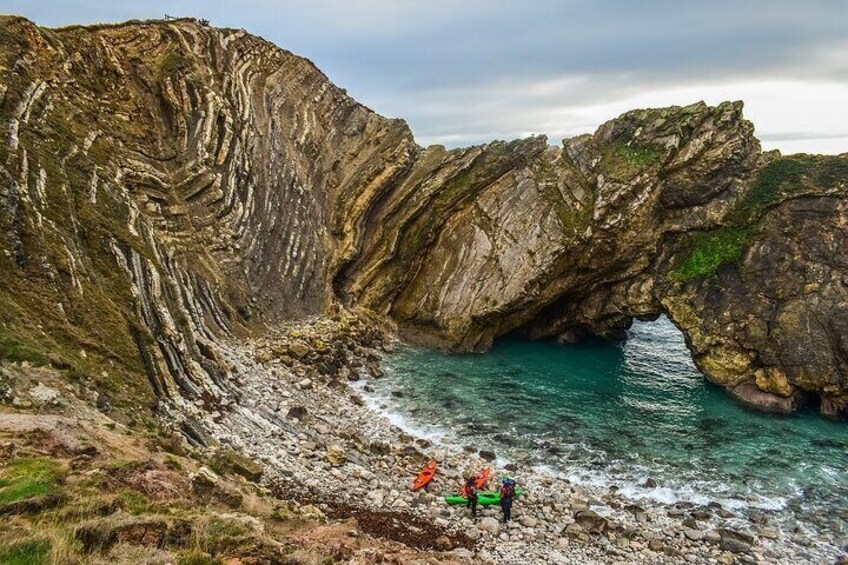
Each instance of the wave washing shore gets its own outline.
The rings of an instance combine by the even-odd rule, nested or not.
[[[791,538],[715,503],[701,504],[686,501],[664,504],[630,498],[616,488],[580,483],[537,466],[497,460],[492,463],[451,438],[452,434],[434,434],[379,408],[380,358],[395,348],[391,340],[350,316],[334,321],[323,319],[282,329],[278,336],[231,345],[239,373],[238,401],[211,415],[192,405],[184,408],[218,441],[250,454],[267,466],[266,487],[329,516],[356,516],[368,532],[403,543],[427,553],[427,558],[446,563],[554,563],[561,564],[626,563],[832,563],[840,556],[837,547],[799,534]],[[505,472],[515,475],[528,494],[515,504],[515,523],[506,529],[497,522],[499,508],[483,509],[482,517],[472,523],[466,509],[445,506],[442,496],[458,489],[463,471],[494,465],[496,477]],[[438,475],[426,492],[412,493],[407,485],[429,458],[440,460]],[[376,563],[378,555],[351,555],[349,563]]]
[[[810,411],[790,418],[773,417],[743,409],[720,390],[708,384],[694,367],[678,331],[664,318],[656,323],[636,323],[626,344],[587,344],[565,347],[542,343],[504,342],[485,355],[451,355],[404,346],[383,365],[388,377],[376,382],[368,405],[384,412],[392,420],[455,445],[474,445],[583,486],[604,489],[615,485],[619,494],[645,505],[687,502],[705,506],[715,501],[772,537],[805,538],[836,549],[848,539],[848,434],[843,423],[827,421]]]

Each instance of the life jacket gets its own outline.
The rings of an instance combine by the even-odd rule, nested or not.
[[[500,490],[500,494],[501,498],[510,498],[514,496],[515,492],[516,484],[514,480],[509,480],[503,484]]]
[[[465,489],[467,499],[477,498],[479,492],[474,481],[473,480],[466,483],[466,487]]]

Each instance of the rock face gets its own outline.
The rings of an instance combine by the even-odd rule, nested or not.
[[[351,99],[309,62],[242,31],[209,28],[191,20],[45,30],[21,18],[0,18],[0,120],[7,135],[0,145],[0,337],[19,348],[50,351],[54,361],[97,376],[103,364],[150,379],[150,398],[177,404],[184,396],[214,400],[229,385],[229,363],[219,338],[256,332],[279,320],[325,313],[340,304],[365,308],[394,321],[405,338],[457,350],[483,350],[505,332],[570,341],[593,335],[618,338],[634,318],[652,319],[665,314],[680,328],[701,372],[751,405],[785,412],[819,399],[822,412],[834,416],[848,413],[848,156],[784,156],[762,152],[740,103],[633,111],[553,148],[541,137],[454,150],[418,147],[404,121],[383,118]],[[139,389],[128,376],[123,386]]]

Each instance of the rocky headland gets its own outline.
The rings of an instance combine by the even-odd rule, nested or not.
[[[334,518],[378,508],[435,529],[432,536],[375,519],[370,532],[449,559],[526,562],[527,552],[551,562],[681,562],[815,560],[835,557],[835,546],[788,538],[764,524],[736,523],[719,508],[676,508],[659,512],[527,471],[522,525],[511,530],[460,523],[435,499],[444,482],[423,496],[405,490],[407,477],[430,455],[443,460],[448,481],[473,460],[408,437],[365,408],[350,379],[378,378],[380,351],[397,339],[459,351],[482,351],[506,333],[569,342],[592,336],[619,339],[632,320],[666,316],[680,329],[701,373],[753,408],[786,413],[811,404],[828,417],[846,416],[848,404],[848,157],[763,153],[739,102],[630,111],[587,134],[551,146],[543,136],[454,150],[418,146],[404,121],[384,118],[353,100],[309,62],[241,30],[216,29],[191,20],[45,29],[19,17],[0,17],[0,246],[0,357],[16,372],[48,371],[73,384],[73,394],[132,429],[147,425],[176,431],[201,460],[226,445],[261,461],[268,469],[261,480],[277,496],[298,501]],[[10,386],[2,411],[17,414],[35,410],[40,400]],[[569,503],[555,508],[546,503],[552,493],[568,493]],[[369,535],[369,519],[359,514],[359,525]]]

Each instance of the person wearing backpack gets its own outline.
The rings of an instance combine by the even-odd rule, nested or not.
[[[504,524],[508,523],[512,519],[511,512],[512,505],[515,494],[516,482],[512,479],[508,477],[504,477],[502,481],[502,485],[499,492],[500,496],[500,503],[503,513],[503,518]]]
[[[477,514],[478,495],[479,491],[476,485],[476,480],[474,475],[469,473],[466,477],[465,490],[464,488],[466,499],[466,507],[471,509],[472,518],[476,518]]]

